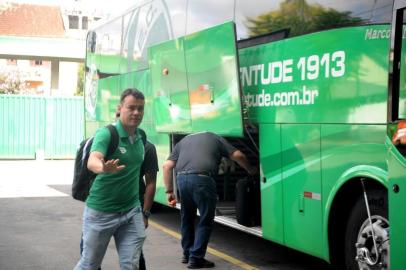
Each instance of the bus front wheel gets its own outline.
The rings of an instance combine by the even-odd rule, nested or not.
[[[369,206],[372,224],[372,226],[368,216],[364,196],[359,197],[350,214],[346,228],[345,237],[345,262],[347,270],[356,270],[360,269],[367,270],[373,269],[382,270],[390,269],[389,262],[389,233],[388,210],[388,203],[386,192],[379,190],[373,190],[367,192]],[[374,245],[373,236],[375,236],[375,240],[376,245]]]

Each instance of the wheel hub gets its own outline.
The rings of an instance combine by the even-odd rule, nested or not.
[[[356,249],[356,255],[355,259],[358,263],[360,270],[385,270],[390,269],[389,262],[389,223],[386,219],[381,216],[371,216],[372,226],[367,218],[364,222],[361,227],[357,238]],[[373,235],[375,235],[375,240],[377,249],[377,253],[374,246]],[[371,231],[373,227],[374,232]]]

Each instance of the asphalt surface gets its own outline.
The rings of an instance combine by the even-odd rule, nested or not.
[[[48,269],[53,270],[73,269],[79,258],[79,246],[81,231],[83,203],[73,200],[70,196],[70,184],[72,180],[73,161],[0,161],[0,270]],[[321,269],[326,270],[330,269],[329,265],[318,259],[245,233],[216,224],[210,243],[207,258],[216,263],[216,269],[269,269],[286,270],[291,269],[308,270]],[[151,224],[147,230],[147,239],[144,245],[144,251],[148,269],[167,269],[172,270],[187,269],[185,265],[180,263],[181,251],[179,237],[179,211],[163,207],[151,217]],[[119,269],[117,255],[113,241],[111,241],[101,269]]]

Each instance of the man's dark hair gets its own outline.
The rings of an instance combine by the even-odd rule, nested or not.
[[[129,88],[125,90],[124,90],[121,95],[120,99],[120,103],[124,103],[123,102],[126,97],[131,95],[132,96],[136,99],[140,99],[144,100],[145,98],[142,92],[135,88]]]

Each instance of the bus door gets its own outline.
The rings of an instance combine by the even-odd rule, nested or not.
[[[405,32],[406,14],[406,0],[395,0],[392,24],[391,39],[391,49],[389,82],[388,125],[387,132],[388,136],[387,143],[389,147],[388,156],[388,163],[389,185],[388,189],[389,195],[390,244],[390,269],[395,270],[406,269],[406,258],[404,248],[406,241],[406,216],[405,212],[406,198],[406,56]]]
[[[156,128],[158,132],[177,133],[185,134],[204,131],[210,131],[223,136],[242,137],[243,133],[240,84],[238,68],[238,58],[236,44],[235,26],[233,22],[229,22],[153,46],[149,50],[149,62],[151,73],[151,80],[154,104]]]

